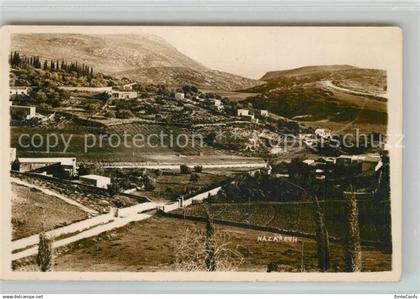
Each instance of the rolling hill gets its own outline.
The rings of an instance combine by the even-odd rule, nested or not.
[[[28,56],[38,56],[42,59],[76,61],[92,66],[98,71],[116,77],[127,77],[141,82],[177,86],[188,84],[193,84],[203,88],[208,88],[224,90],[233,90],[249,88],[261,84],[262,82],[210,69],[183,54],[163,39],[157,36],[149,34],[123,35],[96,35],[74,34],[14,34],[12,38],[12,49]]]
[[[386,93],[387,87],[385,71],[376,69],[367,69],[346,65],[329,65],[327,66],[308,66],[290,70],[272,71],[265,74],[261,79],[267,83],[249,89],[246,91],[260,93],[258,95],[248,98],[247,102],[252,103],[255,108],[266,109],[272,112],[285,117],[308,121],[354,122],[381,125],[387,125],[387,104]]]

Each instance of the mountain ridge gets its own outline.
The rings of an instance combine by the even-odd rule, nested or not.
[[[162,84],[178,86],[188,84],[194,84],[200,87],[231,90],[248,88],[264,83],[257,80],[251,79],[211,69],[183,54],[161,37],[148,33],[121,35],[111,34],[107,35],[89,34],[37,34],[13,34],[12,39],[12,51],[16,51],[28,56],[38,56],[42,59],[55,60],[77,61],[94,67],[96,71],[117,77],[126,76],[131,79],[146,83]]]

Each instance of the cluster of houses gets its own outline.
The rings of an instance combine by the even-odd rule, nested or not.
[[[324,128],[317,128],[313,134],[299,134],[299,138],[303,141],[302,142],[308,146],[313,146],[317,144],[319,138],[328,139],[332,138],[332,132],[330,129]]]
[[[258,116],[262,118],[268,117],[269,115],[269,114],[268,110],[262,110],[264,109],[253,111],[248,110],[250,109],[246,109],[240,108],[242,109],[237,109],[237,116],[240,117],[245,120],[252,122],[258,123],[259,121],[259,119],[255,117]]]
[[[360,173],[371,172],[376,172],[380,170],[383,164],[381,157],[378,153],[367,153],[369,154],[357,155],[341,155],[337,157],[323,157],[316,160],[311,159],[307,159],[302,162],[315,170],[316,179],[323,180],[327,177],[324,176],[328,173],[326,172],[331,172],[335,166],[357,166]]]

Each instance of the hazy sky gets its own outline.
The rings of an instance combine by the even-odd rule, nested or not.
[[[252,78],[260,78],[266,71],[287,69],[309,65],[346,64],[363,67],[387,69],[389,62],[395,55],[393,46],[398,42],[398,28],[362,27],[322,27],[252,27],[145,27],[142,31],[156,34],[162,37],[174,46],[181,52],[210,68],[228,72]]]

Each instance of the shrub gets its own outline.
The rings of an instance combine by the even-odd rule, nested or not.
[[[180,166],[180,173],[183,174],[191,174],[191,168],[184,164],[183,164],[181,165]]]
[[[194,166],[194,171],[198,173],[201,173],[203,169],[203,166],[201,165],[198,165]]]
[[[197,182],[200,178],[200,176],[198,174],[194,173],[192,175],[191,173],[190,181],[193,182]]]

